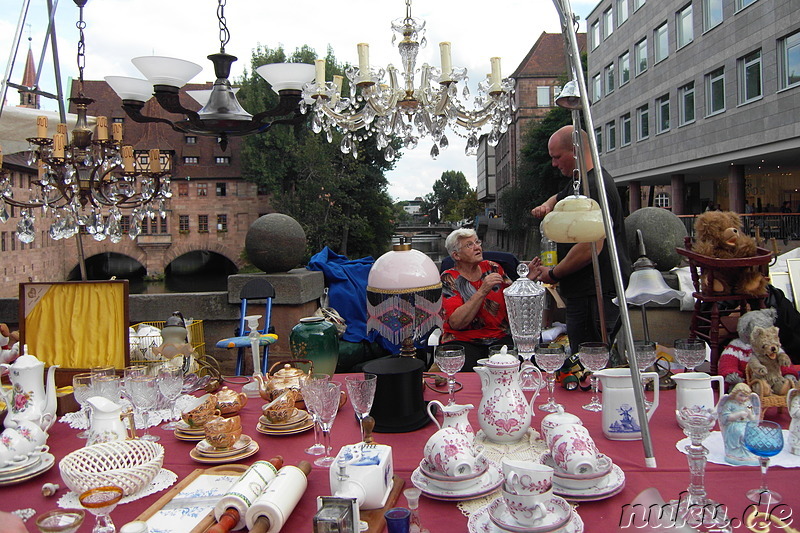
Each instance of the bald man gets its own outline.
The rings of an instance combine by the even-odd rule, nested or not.
[[[547,283],[558,283],[560,293],[566,304],[567,332],[573,354],[577,354],[580,343],[602,341],[594,278],[590,243],[565,244],[558,243],[559,263],[554,267],[545,267],[537,257],[530,264],[531,269],[536,271],[534,279]],[[603,170],[603,183],[609,207],[623,280],[626,286],[630,274],[631,266],[625,233],[622,203],[611,174]],[[610,340],[619,328],[619,308],[611,301],[616,295],[610,256],[603,238],[596,242],[603,293],[606,329]],[[548,150],[552,163],[564,176],[572,177],[576,166],[572,136],[574,130],[572,125],[557,130],[549,139]],[[594,168],[586,132],[581,130],[583,153],[583,165],[588,174],[589,196],[599,202]],[[542,218],[551,211],[559,200],[574,194],[573,184],[570,180],[562,190],[530,211],[534,217]]]

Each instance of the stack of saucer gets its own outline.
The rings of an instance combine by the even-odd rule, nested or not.
[[[35,451],[15,461],[11,462],[0,469],[0,486],[9,485],[22,482],[37,476],[49,470],[55,464],[55,457],[46,451]]]
[[[610,458],[603,454],[598,454],[598,467],[596,471],[584,474],[574,474],[566,471],[558,466],[550,453],[544,453],[540,459],[540,463],[554,468],[553,481],[553,492],[571,501],[592,501],[605,499],[618,494],[625,486],[625,476],[621,468],[614,464]]]
[[[424,494],[432,499],[461,501],[479,498],[496,490],[503,482],[502,472],[496,464],[486,459],[481,456],[476,471],[460,476],[450,476],[440,471],[427,458],[423,458],[419,467],[412,472],[411,482]]]
[[[523,526],[518,524],[510,514],[503,498],[498,498],[469,516],[468,531],[474,533],[584,533],[584,524],[578,513],[561,498],[559,502],[554,499],[555,504],[547,508],[551,511],[542,519],[540,523],[533,526]]]
[[[256,429],[259,433],[270,435],[289,435],[303,432],[313,428],[314,423],[312,418],[307,411],[299,409],[295,409],[292,415],[281,421],[274,421],[263,414],[259,419],[259,423]]]
[[[190,452],[190,457],[196,461],[203,463],[209,463],[213,464],[222,463],[235,462],[255,454],[259,449],[259,444],[249,436],[245,435],[241,435],[237,441],[229,447],[225,448],[218,448],[213,446],[205,439],[201,440]]]
[[[174,434],[177,439],[185,441],[202,441],[205,437],[205,431],[203,426],[191,426],[182,420],[176,423],[176,427],[174,431]]]

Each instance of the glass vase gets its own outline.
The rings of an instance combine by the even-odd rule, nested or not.
[[[290,348],[294,359],[306,359],[312,361],[314,371],[330,375],[335,374],[339,353],[338,333],[335,326],[321,317],[307,317],[301,319],[299,323],[292,328],[290,335]]]

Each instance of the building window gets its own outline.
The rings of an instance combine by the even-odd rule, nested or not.
[[[691,82],[678,89],[679,100],[679,124],[682,126],[695,122],[695,91],[694,82]]]
[[[216,156],[215,159],[215,164],[222,165],[230,165],[231,160],[229,156]]]
[[[199,157],[195,156],[184,156],[183,159],[183,163],[186,164],[199,164]]]
[[[591,24],[590,29],[590,35],[591,49],[594,50],[599,46],[600,42],[600,28],[599,23],[600,22],[596,21]]]
[[[216,183],[216,196],[221,197],[227,196],[226,195],[226,183],[222,182],[218,182],[220,183]]]
[[[780,89],[785,89],[800,84],[800,30],[778,41],[778,49],[779,55],[778,59],[779,73],[779,85]]]
[[[627,20],[629,16],[628,5],[628,0],[616,0],[617,14],[618,25],[622,24]]]
[[[197,144],[197,137],[195,136],[191,136],[187,135],[186,137],[185,135],[185,143],[190,145]]]
[[[743,9],[756,2],[758,0],[736,0],[735,5],[736,3],[736,11],[742,10]]]
[[[654,30],[654,62],[658,63],[666,59],[669,53],[667,23],[665,22]]]
[[[206,183],[198,183],[197,186],[197,196],[204,197],[208,195],[208,184]]]
[[[218,214],[217,217],[217,232],[227,232],[228,229],[227,224],[227,215],[225,214]]]
[[[595,136],[598,152],[601,153],[603,152],[603,143],[602,128],[599,127],[594,130]]]
[[[621,87],[630,81],[630,54],[626,50],[619,58],[620,84]]]
[[[645,38],[635,44],[635,61],[636,69],[635,73],[637,76],[641,74],[646,71],[648,67],[647,58],[647,39]]]
[[[689,4],[676,13],[677,43],[677,48],[679,49],[687,45],[693,41],[693,19],[692,4]]]
[[[646,140],[649,136],[649,109],[647,104],[637,109],[638,135],[638,140]]]
[[[179,232],[184,233],[188,233],[189,231],[189,215],[179,215]]]
[[[149,163],[149,155],[139,155],[138,160],[139,166],[146,169]]]
[[[723,19],[723,0],[703,0],[704,31],[707,31],[722,23]]]
[[[634,12],[641,8],[646,2],[646,0],[634,0]]]
[[[628,113],[620,117],[621,133],[621,146],[626,146],[631,144],[632,137],[631,132],[631,117],[629,113]]]
[[[660,192],[655,194],[654,201],[654,206],[662,208],[671,208],[670,194],[665,192]]]
[[[198,215],[198,232],[203,233],[208,233],[209,229],[208,228],[208,215]]]
[[[600,100],[602,95],[601,80],[600,73],[592,77],[592,102],[596,102]]]
[[[706,82],[706,102],[707,116],[713,115],[725,111],[725,83],[724,66],[709,73],[705,78]]]
[[[163,234],[167,234],[169,233],[168,226],[168,218],[166,217],[159,217],[161,216],[157,217],[159,228],[159,233]],[[154,223],[155,225],[155,220]]]
[[[656,99],[656,111],[657,115],[656,119],[657,127],[657,134],[667,132],[670,128],[670,103],[669,96],[668,94]]]
[[[745,104],[756,100],[762,98],[762,75],[761,50],[757,50],[739,59],[738,63],[739,71],[739,93],[740,103]]]
[[[187,197],[189,194],[189,186],[187,182],[182,182],[178,183],[178,195],[181,197]]]
[[[129,215],[122,215],[121,219],[120,220],[120,228],[123,234],[125,234],[129,233],[130,227],[130,221],[131,219]]]
[[[537,86],[537,105],[540,107],[550,107],[551,103],[550,100],[550,86]]]
[[[604,40],[611,36],[614,30],[613,17],[613,11],[611,7],[602,13],[603,27],[603,34]]]
[[[606,134],[607,151],[610,152],[616,149],[616,124],[614,120],[606,124],[606,129],[605,136]]]
[[[0,234],[0,251],[4,251],[3,252],[7,251],[7,232],[3,232],[1,233]]]
[[[604,75],[606,88],[606,94],[610,94],[614,91],[615,87],[614,65],[613,63],[605,67],[604,71]]]

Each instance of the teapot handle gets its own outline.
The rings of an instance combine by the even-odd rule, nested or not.
[[[530,401],[529,406],[532,413],[534,406],[534,402],[538,395],[544,383],[544,379],[543,378],[540,370],[534,365],[529,365],[531,366],[526,366],[521,370],[519,374],[521,382],[525,380],[526,375],[531,373],[535,373],[538,379],[536,379],[537,386],[533,393],[532,397]]]
[[[434,399],[429,402],[426,409],[428,414],[430,418],[436,425],[437,429],[441,429],[442,425],[441,425],[431,409],[433,405],[436,405],[440,411],[444,408],[443,404],[439,401]]]

